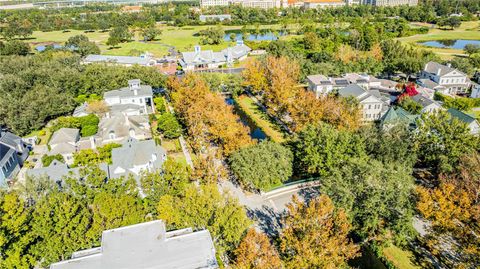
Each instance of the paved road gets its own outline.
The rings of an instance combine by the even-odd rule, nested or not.
[[[230,181],[226,180],[218,184],[220,189],[228,192],[239,200],[240,204],[244,205],[247,209],[248,216],[256,222],[256,227],[261,230],[270,235],[276,235],[281,226],[280,222],[281,218],[286,212],[286,205],[291,202],[293,195],[297,195],[302,200],[309,200],[319,194],[318,189],[314,186],[304,187],[306,186],[294,186],[277,191],[274,193],[259,194],[255,193],[245,193],[241,188]]]

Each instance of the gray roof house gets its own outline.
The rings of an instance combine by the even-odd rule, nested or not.
[[[188,52],[182,52],[182,57],[179,62],[182,67],[184,71],[191,71],[199,69],[212,69],[221,67],[223,65],[231,65],[235,61],[240,61],[245,59],[251,50],[248,46],[244,45],[242,41],[238,41],[237,45],[233,47],[226,48],[220,52],[214,52],[211,50],[202,51],[200,46],[195,46],[194,51]]]
[[[153,91],[151,86],[147,85],[142,85],[139,79],[128,80],[128,87],[121,88],[116,90],[109,91],[104,93],[104,99],[105,103],[109,106],[111,111],[119,111],[124,112],[122,107],[115,107],[120,105],[127,106],[131,111],[127,114],[132,115],[149,114],[155,111],[153,100]]]
[[[453,108],[449,108],[447,111],[452,117],[457,119],[467,124],[468,128],[470,129],[470,133],[476,135],[480,134],[480,125],[478,121],[474,117],[463,112]]]
[[[422,107],[421,113],[427,113],[434,112],[438,111],[442,109],[442,105],[436,101],[429,98],[428,97],[421,94],[418,94],[410,98]]]
[[[89,64],[90,63],[99,63],[114,64],[126,66],[140,65],[143,66],[150,66],[155,64],[155,60],[151,58],[147,55],[138,57],[134,56],[122,56],[100,55],[95,55],[91,54],[84,57],[83,63]]]
[[[122,143],[129,138],[134,138],[138,140],[148,139],[152,137],[151,134],[148,116],[146,115],[135,115],[129,116],[125,114],[119,113],[114,113],[106,116],[101,119],[99,125],[99,130],[94,139],[95,139],[96,144],[101,144],[103,145],[111,143]]]
[[[469,89],[470,85],[470,81],[466,74],[456,69],[451,67],[450,64],[446,65],[443,65],[436,62],[428,62],[420,74],[417,83],[422,86],[427,88],[434,87],[433,89],[440,91],[446,94],[452,94],[465,93]],[[435,83],[428,82],[427,80],[434,82]]]
[[[7,182],[14,178],[16,176],[24,162],[27,158],[29,154],[29,148],[20,137],[13,134],[9,132],[5,132],[0,129],[0,187],[6,186]]]
[[[208,230],[194,231],[190,228],[171,231],[167,231],[164,222],[160,220],[148,222],[107,230],[102,233],[101,246],[72,253],[71,259],[55,263],[50,265],[50,269],[143,269],[216,269],[218,266],[215,256],[215,250],[212,238]]]
[[[50,148],[48,155],[54,155],[59,154],[63,156],[65,161],[69,164],[73,163],[73,155],[77,150],[77,143],[80,139],[80,133],[79,129],[71,128],[62,128],[54,132],[48,144]]]
[[[129,138],[120,148],[114,148],[112,151],[112,164],[110,167],[110,176],[113,178],[117,178],[123,176],[133,175],[134,177],[138,177],[142,171],[153,171],[161,169],[167,157],[165,148],[157,146],[153,140],[149,140],[139,141],[133,138]]]
[[[80,177],[80,168],[76,167],[72,168],[65,164],[57,160],[53,160],[49,166],[40,168],[28,169],[26,172],[26,176],[35,178],[46,177],[60,185],[64,182],[63,181],[67,176]],[[109,175],[108,164],[104,163],[100,163],[98,166],[101,170],[105,172],[108,178]]]
[[[362,119],[366,122],[370,121],[379,120],[386,112],[388,108],[388,103],[387,98],[382,97],[379,91],[368,91],[356,84],[351,84],[339,90],[338,91],[339,96],[346,98],[352,97],[358,100],[360,107],[362,111]]]

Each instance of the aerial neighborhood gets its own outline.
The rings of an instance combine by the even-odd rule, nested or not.
[[[25,1],[0,4],[0,245],[0,268],[101,269],[174,269],[236,269],[357,268],[361,269],[480,268],[480,3],[476,0],[207,0],[192,1],[127,0],[91,1]]]

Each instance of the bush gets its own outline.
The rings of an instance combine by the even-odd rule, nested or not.
[[[165,137],[170,139],[177,138],[181,135],[181,126],[174,115],[170,113],[163,113],[158,119],[158,127]]]
[[[65,162],[62,155],[58,154],[54,155],[43,155],[41,159],[43,167],[47,167],[54,161],[52,160],[57,160],[63,163]]]
[[[91,136],[96,134],[98,130],[99,118],[95,114],[91,114],[86,116],[80,117],[71,117],[73,116],[66,117],[62,117],[58,118],[55,124],[53,125],[52,130],[54,132],[62,128],[75,128],[80,129],[81,135],[82,137]]]
[[[166,112],[166,110],[165,101],[163,97],[156,97],[153,99],[155,106],[156,112],[158,113],[162,113]]]
[[[279,144],[272,142],[262,142],[256,145],[241,149],[233,154],[230,158],[231,168],[239,180],[242,185],[250,189],[255,189],[266,190],[272,187],[280,184],[288,180],[292,176],[293,155],[289,149]]]
[[[454,108],[458,110],[464,111],[468,111],[475,107],[476,107],[480,106],[480,98],[473,98],[457,97],[455,98],[441,94],[437,92],[436,91],[434,100],[435,99],[440,101],[443,102],[443,106],[446,108]]]

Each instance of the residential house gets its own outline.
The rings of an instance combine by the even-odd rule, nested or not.
[[[134,175],[132,176],[137,177],[144,171],[148,171],[150,172],[160,170],[167,158],[166,151],[163,147],[157,146],[153,140],[149,140],[139,141],[133,138],[129,138],[120,148],[114,148],[112,151],[112,164],[110,167],[110,176],[113,178],[124,176]]]
[[[472,83],[472,91],[470,95],[471,98],[480,98],[480,85],[476,83]]]
[[[199,19],[201,22],[214,21],[223,21],[225,20],[230,21],[231,19],[231,15],[229,14],[221,14],[217,15],[201,15],[200,14]]]
[[[148,269],[152,268],[161,269],[193,269],[191,268],[214,269],[219,268],[216,260],[214,244],[211,236],[208,230],[193,231],[192,228],[171,231],[167,231],[164,222],[160,220],[153,221],[107,230],[102,233],[101,246],[95,248],[78,251],[73,253],[71,259],[51,264],[50,269],[129,269],[133,268],[140,269]]]
[[[3,187],[7,185],[8,181],[12,180],[16,176],[24,162],[27,158],[29,154],[29,149],[26,143],[19,137],[11,133],[0,130],[0,187]]]
[[[418,94],[413,96],[410,98],[422,107],[421,112],[422,113],[427,113],[438,112],[438,111],[443,109],[441,104],[435,100],[431,99],[426,96],[422,94]]]
[[[135,111],[131,111],[129,115],[149,114],[155,111],[153,100],[153,94],[152,87],[148,85],[142,85],[140,79],[128,80],[128,87],[123,88],[116,90],[109,91],[104,93],[104,100],[106,104],[112,108],[113,106],[126,105],[130,105],[126,108],[134,108]]]
[[[378,91],[370,91],[366,90],[358,85],[354,84],[351,84],[346,87],[339,90],[338,93],[341,96],[345,98],[350,98],[352,97],[358,100],[360,107],[362,110],[362,120],[366,122],[371,121],[379,120],[388,109],[388,103],[387,98],[383,97]]]
[[[467,124],[468,128],[470,129],[470,133],[476,135],[480,134],[480,126],[478,121],[474,117],[467,114],[463,112],[453,108],[449,108],[447,111],[452,117],[457,119]]]
[[[182,52],[182,57],[179,62],[184,71],[190,71],[206,69],[212,69],[219,68],[225,65],[232,66],[235,61],[243,61],[248,55],[251,50],[249,47],[243,44],[243,41],[238,41],[236,46],[226,48],[220,52],[213,52],[212,50],[208,50],[202,51],[200,46],[195,46],[194,52]]]
[[[120,65],[129,67],[134,65],[147,66],[153,66],[156,64],[156,60],[152,58],[149,54],[147,54],[140,56],[122,56],[100,55],[95,55],[91,54],[86,56],[83,60],[83,64],[98,63],[103,63],[113,65]]]
[[[317,99],[318,97],[327,95],[333,91],[334,86],[334,82],[331,81],[331,79],[323,75],[309,75],[311,76],[307,76],[307,81],[309,90],[315,92]]]
[[[54,132],[48,144],[49,148],[49,152],[48,155],[55,155],[59,154],[63,156],[64,159],[67,164],[72,164],[74,160],[73,155],[77,150],[77,143],[80,139],[80,133],[79,129],[71,128],[62,128]]]
[[[78,176],[79,168],[71,168],[66,164],[57,160],[53,160],[49,166],[40,168],[30,169],[26,170],[26,176],[34,178],[46,177],[60,185],[65,177],[70,175],[74,176]]]
[[[105,145],[111,143],[123,143],[130,138],[134,138],[138,140],[150,139],[152,137],[150,127],[148,115],[128,115],[128,112],[120,113],[114,113],[110,112],[100,120],[98,132],[93,139],[96,145]]]
[[[452,95],[462,93],[466,93],[470,86],[470,81],[467,76],[467,75],[460,71],[451,67],[450,65],[443,65],[436,62],[428,62],[425,66],[423,71],[420,74],[419,79],[417,82],[420,86],[430,88],[440,92]]]

